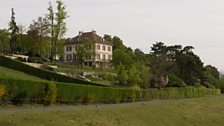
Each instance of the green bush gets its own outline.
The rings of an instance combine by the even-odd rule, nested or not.
[[[94,103],[94,96],[87,94],[84,98],[83,104],[84,103],[85,104]]]
[[[41,69],[35,68],[15,60],[10,59],[1,55],[0,56],[0,65],[3,66],[16,70],[21,71],[25,73],[33,75],[47,80],[52,80],[60,82],[73,83],[75,83],[87,85],[103,86],[107,86],[95,83],[82,80],[73,78],[59,74],[58,74],[54,72],[48,71]]]
[[[57,82],[49,81],[39,82],[41,81],[16,80],[0,78],[0,83],[4,86],[5,90],[5,103],[21,104],[28,103],[37,103],[47,105],[49,105],[54,102],[68,104],[79,104],[86,103],[84,104],[95,103],[116,103],[127,102],[142,101],[146,101],[156,99],[168,99],[187,98],[191,98],[200,97],[208,95],[220,95],[220,89],[211,89],[203,87],[197,87],[199,88],[191,87],[186,87],[176,88],[178,87],[160,88],[161,89],[154,88],[142,90],[137,87],[129,88],[118,88],[104,87],[85,85],[73,84]]]
[[[42,100],[43,98],[43,105],[47,106],[50,105],[50,104],[55,102],[56,100],[57,94],[57,90],[56,83],[52,81],[46,85],[44,89],[44,94]]]
[[[186,85],[182,79],[173,74],[169,74],[168,77],[169,81],[167,87],[182,87],[186,86]]]
[[[15,105],[21,105],[25,103],[27,98],[27,94],[24,90],[23,92],[21,92],[17,94],[16,93],[16,97],[15,95],[11,100],[12,104]]]
[[[5,86],[1,84],[0,85],[0,99],[5,93]]]
[[[5,94],[5,86],[1,84],[0,85],[0,106],[2,103],[4,98],[3,97]]]

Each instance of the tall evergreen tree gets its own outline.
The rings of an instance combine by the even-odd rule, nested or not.
[[[10,41],[10,45],[11,53],[15,53],[17,48],[17,43],[16,36],[18,32],[18,30],[19,30],[17,25],[15,21],[15,15],[13,7],[11,10],[12,11],[11,14],[11,20],[9,24],[9,30],[11,33]]]

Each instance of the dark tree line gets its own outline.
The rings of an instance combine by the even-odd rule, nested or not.
[[[104,38],[105,39],[113,44],[113,59],[112,63],[117,72],[117,76],[116,80],[117,84],[122,85],[130,86],[137,85],[142,88],[157,87],[171,87],[194,86],[216,87],[220,87],[220,85],[224,85],[220,81],[218,69],[210,65],[206,66],[205,67],[199,56],[196,55],[193,51],[194,47],[188,46],[183,47],[180,45],[175,45],[167,46],[162,42],[158,42],[152,45],[150,53],[145,53],[138,49],[133,50],[129,47],[125,46],[120,38],[116,36],[112,37],[109,35],[105,35]]]

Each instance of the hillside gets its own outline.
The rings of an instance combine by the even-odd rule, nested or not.
[[[14,70],[0,65],[0,77],[3,78],[15,79],[24,80],[31,80],[42,81],[45,80],[38,77],[28,74],[24,73],[23,72]]]
[[[104,85],[96,83],[83,80],[59,74],[55,72],[50,71],[37,68],[30,66],[19,61],[14,60],[1,55],[0,56],[0,66],[2,66],[15,70],[23,72],[27,74],[41,78],[47,80],[51,81],[52,80],[59,82],[72,83],[87,85],[103,86],[107,86],[105,85]]]

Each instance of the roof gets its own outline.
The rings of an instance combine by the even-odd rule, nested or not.
[[[81,43],[83,39],[87,38],[94,41],[96,43],[104,44],[108,45],[112,45],[112,43],[105,40],[101,37],[98,35],[97,35],[95,31],[91,31],[93,32],[78,32],[80,33],[76,36],[72,38],[66,39],[64,45],[75,44],[79,44]]]

